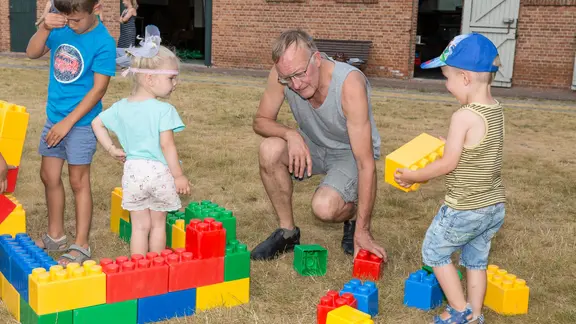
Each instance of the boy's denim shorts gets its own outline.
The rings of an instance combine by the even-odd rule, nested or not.
[[[485,270],[488,264],[488,257],[491,245],[491,240],[503,224],[505,215],[505,203],[500,203],[483,208],[474,210],[455,210],[443,204],[426,233],[422,249],[423,262],[427,265],[433,267],[440,267],[451,263],[451,255],[461,248],[460,264],[468,269],[475,270]]]
[[[48,147],[46,140],[47,134],[54,124],[48,120],[47,120],[42,131],[38,152],[42,156],[59,158],[65,160],[70,165],[84,165],[91,164],[97,145],[97,140],[92,128],[91,125],[83,126],[76,126],[72,127],[68,134],[54,147]]]

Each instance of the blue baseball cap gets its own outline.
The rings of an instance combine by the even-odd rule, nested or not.
[[[440,56],[421,64],[421,69],[426,69],[435,68],[447,65],[465,70],[476,72],[494,72],[498,71],[498,67],[493,65],[494,60],[498,55],[498,51],[495,45],[486,37],[478,33],[472,33],[455,36]]]

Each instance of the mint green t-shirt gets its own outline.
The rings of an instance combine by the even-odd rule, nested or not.
[[[100,118],[107,129],[115,133],[126,154],[126,160],[142,159],[159,161],[167,166],[167,162],[160,146],[160,133],[166,131],[171,130],[174,132],[178,132],[184,129],[184,125],[174,106],[164,102],[154,99],[138,102],[130,102],[126,99],[122,99],[114,104],[109,108],[99,114]]]

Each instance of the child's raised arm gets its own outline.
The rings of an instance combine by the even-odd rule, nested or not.
[[[190,194],[190,185],[187,178],[183,173],[179,160],[177,151],[174,139],[174,134],[172,130],[167,130],[160,133],[160,140],[161,148],[168,165],[173,177],[174,177],[177,191],[180,194]]]
[[[50,49],[46,45],[47,40],[50,34],[52,29],[57,28],[61,28],[65,26],[66,22],[66,18],[60,14],[48,13],[45,18],[43,22],[39,24],[39,27],[37,31],[31,38],[27,47],[26,52],[28,58],[32,59],[36,59],[41,57],[47,53]]]
[[[92,122],[92,127],[96,137],[98,141],[106,150],[112,157],[121,161],[125,161],[126,156],[125,152],[121,149],[116,147],[113,142],[109,134],[100,117],[96,117]]]

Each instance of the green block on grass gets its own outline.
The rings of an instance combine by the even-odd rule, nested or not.
[[[74,323],[91,324],[99,324],[103,323],[110,324],[137,324],[137,300],[129,300],[127,301],[109,304],[104,304],[83,308],[73,310],[73,317]]]
[[[131,224],[122,219],[120,219],[120,229],[119,233],[120,239],[128,243],[130,242],[131,232]]]
[[[327,269],[327,250],[323,247],[319,245],[296,245],[294,251],[294,261],[293,265],[295,270],[302,276],[325,276]]]
[[[41,315],[37,315],[31,307],[24,299],[20,298],[20,323],[25,324],[73,324],[73,310],[49,314]]]
[[[246,244],[242,244],[235,240],[228,243],[226,247],[226,251],[224,263],[224,281],[231,281],[250,277],[250,253],[247,248]]]

